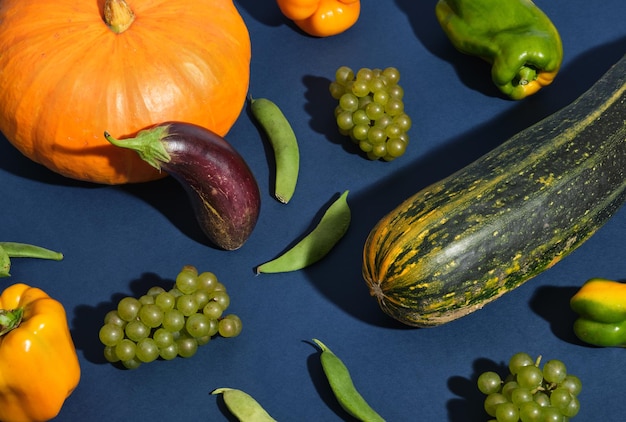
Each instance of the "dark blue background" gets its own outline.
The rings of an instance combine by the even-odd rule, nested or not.
[[[250,95],[271,98],[284,110],[298,136],[301,150],[301,172],[296,194],[287,206],[271,197],[272,163],[270,151],[245,109],[227,137],[250,164],[263,193],[260,221],[248,242],[239,251],[227,252],[215,249],[201,236],[181,187],[172,179],[131,186],[99,186],[67,180],[24,158],[4,140],[0,144],[0,240],[34,243],[64,252],[63,262],[22,259],[13,261],[12,278],[0,281],[4,286],[19,280],[42,288],[65,305],[82,368],[81,382],[62,410],[57,421],[179,420],[184,421],[230,420],[219,399],[208,392],[218,387],[241,388],[257,398],[276,419],[283,421],[348,420],[331,395],[320,368],[316,349],[308,340],[319,337],[346,362],[362,394],[388,421],[485,421],[481,398],[473,385],[478,372],[498,368],[517,351],[563,360],[584,382],[579,421],[618,421],[626,414],[626,402],[609,393],[623,389],[624,350],[592,348],[579,343],[570,331],[574,316],[567,305],[570,297],[588,277],[626,278],[626,215],[623,209],[587,243],[550,270],[474,314],[440,327],[420,330],[403,327],[382,314],[361,277],[361,256],[364,240],[376,221],[409,195],[465,165],[519,131],[573,101],[626,52],[626,6],[623,0],[592,2],[584,0],[536,1],[560,29],[565,53],[562,70],[553,85],[518,103],[501,98],[491,83],[487,64],[454,51],[433,17],[435,1],[398,0],[364,1],[358,24],[339,36],[321,39],[305,36],[283,18],[273,0],[240,0],[235,2],[248,26],[252,42]],[[102,318],[125,295],[140,295],[153,285],[168,285],[185,263],[216,273],[232,295],[231,311],[241,316],[245,331],[235,339],[218,339],[201,348],[194,358],[152,363],[130,372],[104,362],[98,332]],[[359,156],[337,132],[331,115],[335,105],[326,88],[341,64],[357,68],[395,66],[401,71],[406,107],[414,123],[407,155],[393,162],[371,162]],[[325,260],[301,272],[255,276],[252,268],[278,254],[312,227],[328,204],[347,188],[354,219],[346,236]]]

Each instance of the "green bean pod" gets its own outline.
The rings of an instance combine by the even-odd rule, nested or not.
[[[0,277],[6,277],[10,276],[10,258],[34,258],[54,260],[58,261],[63,259],[63,254],[58,252],[41,247],[29,244],[13,242],[0,242]]]
[[[255,273],[274,273],[294,271],[304,268],[320,260],[330,252],[330,251],[345,234],[349,226],[351,219],[351,212],[347,202],[347,196],[349,192],[346,190],[326,211],[315,228],[290,249],[281,255],[274,259],[258,266]]]
[[[384,420],[366,401],[358,391],[354,385],[348,369],[342,361],[325,345],[317,339],[312,339],[321,350],[320,360],[325,374],[332,390],[340,405],[345,411],[358,420],[365,422],[384,422]]]
[[[269,414],[253,397],[241,390],[229,388],[219,388],[212,391],[211,394],[221,394],[228,409],[241,422],[277,422]]]
[[[296,136],[289,122],[280,109],[275,103],[268,99],[264,98],[254,99],[250,98],[251,112],[265,132],[274,152],[276,169],[275,178],[275,188],[274,195],[281,203],[288,203],[295,191],[299,172],[299,149]]]

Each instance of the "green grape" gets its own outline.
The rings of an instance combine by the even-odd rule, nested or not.
[[[380,158],[385,156],[387,154],[386,145],[383,143],[379,143],[374,145],[373,146],[371,153],[374,157]]]
[[[150,328],[155,328],[160,326],[163,320],[164,311],[156,304],[148,304],[141,307],[139,311],[138,316],[141,322]]]
[[[369,125],[359,124],[355,125],[352,129],[351,137],[357,141],[362,141],[367,139],[368,133],[370,128]]]
[[[397,116],[403,113],[404,111],[404,104],[402,101],[395,98],[390,98],[389,100],[384,107],[384,111],[391,116]]]
[[[543,378],[543,374],[541,370],[537,366],[529,365],[519,368],[516,375],[518,384],[523,387],[530,388],[535,388],[541,385]]]
[[[217,319],[211,319],[210,322],[210,329],[208,335],[212,337],[213,336],[219,333],[219,320]]]
[[[137,369],[142,363],[140,360],[135,357],[131,358],[132,359],[122,361],[122,364],[125,368],[130,369]]]
[[[363,97],[359,97],[359,109],[365,110],[368,104],[372,103],[373,101],[371,94]]]
[[[175,283],[176,288],[184,294],[191,294],[196,291],[198,285],[197,276],[198,276],[197,271],[194,267],[186,266],[179,273],[176,278]]]
[[[544,422],[563,422],[564,417],[560,410],[554,407],[548,406],[542,408],[542,417],[541,421]]]
[[[541,391],[537,391],[533,396],[533,400],[537,403],[542,407],[546,407],[550,406],[550,400],[549,396],[545,393]]]
[[[388,91],[391,98],[397,99],[398,100],[402,100],[404,96],[404,92],[403,88],[399,85],[395,85],[390,87],[389,87]]]
[[[152,338],[144,338],[137,342],[135,355],[137,359],[144,363],[151,362],[155,360],[159,357],[159,348],[156,343]]]
[[[345,87],[335,81],[332,81],[329,87],[329,89],[330,93],[333,98],[338,100],[345,92]]]
[[[226,291],[226,287],[223,283],[219,282],[215,285],[214,291]]]
[[[527,388],[519,387],[512,390],[511,393],[511,401],[519,406],[523,403],[528,402],[533,402],[533,394],[531,390]]]
[[[394,67],[388,67],[383,70],[382,74],[386,79],[388,83],[388,85],[393,86],[397,84],[399,82],[400,78],[400,73],[398,69]]]
[[[230,337],[234,337],[240,334],[242,330],[241,320],[237,317],[233,315],[229,315],[219,320],[218,326],[218,331],[220,336],[228,338]]]
[[[160,294],[165,292],[165,289],[159,286],[153,286],[147,291],[147,295],[153,296],[157,296]]]
[[[124,339],[118,343],[115,347],[115,353],[120,361],[126,361],[131,359],[135,357],[136,343],[129,339]]]
[[[568,374],[564,379],[558,386],[568,389],[573,396],[578,396],[582,389],[582,383],[578,377],[574,375]]]
[[[409,116],[405,113],[401,113],[393,118],[393,124],[394,124],[400,128],[402,132],[408,132],[412,126],[412,122]]]
[[[550,360],[544,364],[543,369],[543,377],[547,382],[556,384],[560,383],[564,380],[567,375],[566,365],[561,360]]]
[[[178,355],[182,357],[187,358],[192,357],[197,351],[198,345],[197,341],[193,338],[186,336],[182,336],[176,340],[178,351]]]
[[[498,405],[503,403],[507,403],[508,401],[504,395],[500,393],[494,393],[487,395],[484,401],[484,408],[487,414],[494,417],[496,416],[496,409]]]
[[[204,306],[203,311],[204,314],[211,319],[217,319],[221,317],[223,313],[223,309],[219,303],[215,301],[210,301]]]
[[[104,349],[103,355],[108,362],[113,363],[117,362],[120,360],[115,351],[115,346],[106,346]]]
[[[384,115],[385,111],[385,106],[382,105],[374,101],[368,103],[365,108],[365,111],[367,115],[370,120],[375,120],[380,118]]]
[[[363,97],[369,95],[370,91],[368,82],[364,79],[359,79],[357,74],[357,80],[354,81],[351,88],[351,92],[357,97]]]
[[[211,294],[210,300],[217,302],[222,308],[224,310],[225,310],[229,307],[230,303],[230,297],[226,291],[216,291]]]
[[[577,397],[573,395],[571,399],[566,408],[561,409],[562,414],[567,417],[572,418],[577,415],[580,409],[580,403]]]
[[[530,355],[526,353],[521,352],[515,354],[510,358],[509,363],[509,370],[511,374],[516,375],[519,369],[522,367],[533,365],[535,364],[535,362]]]
[[[209,292],[203,289],[198,289],[193,294],[195,300],[198,306],[198,309],[201,309],[209,302],[211,298],[210,299],[211,292]]]
[[[505,381],[501,389],[501,392],[510,402],[511,398],[512,391],[520,387],[517,381],[512,380],[510,381]]]
[[[541,422],[542,412],[542,408],[539,404],[534,401],[530,401],[519,404],[519,417],[521,422]]]
[[[335,77],[336,81],[340,84],[345,85],[348,81],[352,81],[354,78],[354,74],[353,70],[349,67],[345,66],[341,66],[336,70]]]
[[[124,337],[124,332],[123,328],[119,326],[112,323],[107,323],[102,326],[99,332],[99,338],[102,343],[106,346],[114,346],[118,344]]]
[[[343,112],[339,114],[336,118],[337,126],[341,129],[346,131],[352,129],[355,125],[353,119],[353,115],[352,111],[343,111]]]
[[[178,289],[175,287],[171,289],[168,292],[176,298],[177,298],[183,295],[185,293],[183,293]]]
[[[372,93],[376,93],[377,91],[381,91],[386,89],[386,86],[385,81],[378,77],[375,77],[368,82],[369,88]]]
[[[368,131],[367,140],[373,145],[379,145],[384,144],[384,143],[386,139],[385,130],[381,128],[374,126],[375,127],[371,127]]]
[[[139,301],[142,305],[150,304],[154,304],[154,297],[146,294],[147,295],[143,295],[138,299]]]
[[[159,355],[162,359],[167,360],[171,360],[177,357],[178,355],[178,347],[176,342],[173,342],[173,343],[163,348],[159,348]]]
[[[501,377],[497,373],[492,371],[488,371],[481,374],[478,379],[477,382],[478,389],[484,394],[487,395],[494,393],[499,392],[502,385]]]
[[[387,153],[393,158],[399,157],[403,155],[406,149],[406,143],[399,138],[392,138],[387,141],[386,146]]]
[[[517,405],[510,402],[505,402],[507,403],[502,403],[496,406],[496,414],[495,414],[497,422],[518,422],[519,418],[519,410]]]
[[[203,289],[209,292],[213,291],[218,283],[218,280],[215,274],[211,272],[204,272],[198,275],[198,288]]]
[[[117,312],[120,318],[126,321],[131,321],[135,319],[142,305],[141,304],[138,299],[131,297],[125,297],[118,302]]]
[[[200,337],[196,338],[196,340],[198,344],[198,346],[201,346],[207,344],[211,339],[211,335],[207,335]]]
[[[162,327],[168,331],[172,332],[178,332],[184,327],[185,323],[185,316],[180,310],[176,309],[172,309],[172,310],[165,312],[162,323]]]
[[[111,324],[119,326],[123,328],[127,323],[127,321],[126,321],[120,317],[117,311],[118,310],[112,310],[106,313],[103,321],[105,325],[106,324]]]
[[[176,300],[176,307],[184,316],[188,316],[193,314],[197,312],[198,308],[198,304],[197,304],[193,295],[183,294],[185,295],[179,296]]]
[[[366,82],[371,80],[375,77],[374,73],[371,69],[367,68],[362,68],[357,71],[355,78],[359,81],[364,81]]]
[[[363,140],[359,142],[359,147],[362,151],[368,153],[372,151],[373,145],[367,140]]]
[[[148,327],[142,322],[138,320],[133,320],[135,321],[131,321],[126,325],[125,330],[126,337],[131,340],[136,342],[146,337],[150,334],[150,328]]]
[[[388,114],[383,114],[382,116],[374,121],[374,126],[384,129],[385,129],[394,122],[392,117],[387,115]]]
[[[352,120],[356,126],[357,125],[370,126],[371,121],[367,115],[367,114],[364,109],[359,109],[354,112],[352,116]]]
[[[348,92],[343,95],[339,100],[339,105],[342,109],[346,111],[353,112],[358,109],[359,101],[358,97],[352,93]]]
[[[374,93],[373,97],[373,101],[384,106],[388,103],[389,99],[391,98],[387,90],[379,90]]]
[[[169,346],[174,343],[174,338],[173,333],[161,327],[154,331],[152,336],[157,346],[161,349]]]
[[[551,391],[550,396],[550,402],[551,406],[558,408],[560,410],[567,408],[573,397],[568,389],[561,387],[555,389]]]
[[[176,297],[172,293],[168,292],[162,292],[156,296],[155,300],[155,304],[160,307],[163,311],[167,311],[173,309],[175,305],[176,301]]]
[[[195,313],[187,318],[185,325],[185,328],[188,334],[195,338],[202,337],[208,335],[210,328],[210,318],[202,313]]]
[[[400,126],[395,124],[396,123],[391,123],[385,127],[385,134],[388,139],[396,138],[403,132],[404,132]]]

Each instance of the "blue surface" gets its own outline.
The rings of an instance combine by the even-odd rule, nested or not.
[[[626,402],[606,394],[623,388],[624,350],[581,346],[570,331],[574,316],[568,306],[569,297],[590,277],[626,279],[626,210],[622,210],[590,240],[555,267],[479,311],[447,325],[430,329],[407,329],[382,314],[361,277],[361,254],[365,238],[378,219],[409,195],[471,162],[510,136],[573,101],[626,52],[626,5],[623,0],[550,2],[536,1],[558,27],[566,50],[562,70],[552,86],[521,102],[503,100],[491,84],[487,64],[454,51],[434,18],[434,0],[363,1],[360,21],[346,33],[322,40],[305,36],[283,18],[273,0],[236,0],[252,39],[251,96],[272,98],[290,119],[301,144],[301,172],[296,195],[287,206],[271,198],[272,164],[267,147],[246,110],[226,137],[250,164],[263,194],[260,221],[248,242],[239,251],[227,252],[215,249],[201,236],[182,190],[173,179],[132,186],[97,186],[67,180],[24,158],[5,141],[0,142],[0,239],[32,243],[64,252],[62,263],[27,259],[14,260],[11,279],[3,279],[3,286],[19,280],[42,288],[65,305],[82,368],[82,380],[61,411],[57,421],[179,420],[183,421],[232,420],[218,398],[208,393],[216,387],[241,388],[255,397],[280,421],[319,421],[348,420],[332,396],[320,369],[317,350],[309,341],[318,337],[344,360],[362,394],[389,421],[486,421],[481,398],[473,385],[478,372],[497,368],[517,351],[564,360],[570,371],[584,380],[579,421],[619,421],[626,412]],[[167,285],[185,263],[216,273],[232,295],[231,311],[241,316],[245,329],[237,339],[218,339],[201,348],[193,358],[147,364],[136,370],[121,370],[104,362],[98,332],[103,316],[125,295],[140,295],[153,285]],[[341,64],[357,68],[395,66],[401,71],[407,111],[413,119],[412,140],[406,155],[392,163],[371,162],[358,155],[336,131],[331,113],[335,105],[326,87]],[[278,254],[312,227],[328,204],[347,188],[354,219],[346,236],[325,260],[301,272],[255,276],[252,268]]]

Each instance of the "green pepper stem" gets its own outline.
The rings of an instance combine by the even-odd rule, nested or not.
[[[535,68],[527,66],[523,66],[519,71],[517,76],[515,85],[520,85],[522,86],[526,85],[530,82],[534,81],[537,77],[537,71]]]
[[[161,141],[168,135],[168,130],[169,126],[159,126],[141,131],[133,138],[126,138],[122,140],[118,140],[105,131],[104,136],[108,142],[118,147],[130,149],[136,151],[143,160],[158,170],[161,170],[161,163],[168,163],[172,158]]]
[[[0,309],[0,337],[6,334],[12,330],[18,327],[22,320],[23,314],[23,308],[19,308],[14,310],[4,310]]]

